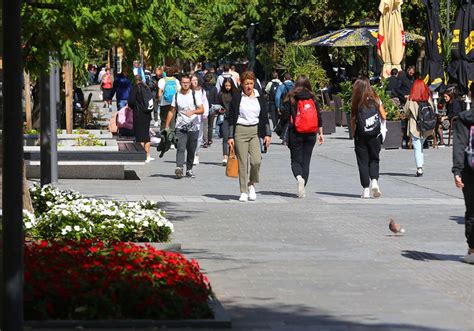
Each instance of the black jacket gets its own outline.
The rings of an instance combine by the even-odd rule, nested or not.
[[[235,130],[240,113],[240,105],[242,98],[242,93],[243,92],[239,91],[232,96],[232,100],[230,106],[228,118],[229,124],[229,139],[234,138]],[[258,128],[258,137],[263,138],[266,136],[271,136],[271,132],[269,122],[267,108],[267,103],[263,94],[264,93],[259,93],[258,99],[260,106],[260,110]]]
[[[458,99],[453,99],[446,107],[446,115],[450,118],[456,116],[464,110],[462,101]]]
[[[295,104],[291,104],[289,101],[285,103],[285,107],[283,107],[281,117],[282,122],[286,122],[290,120],[290,116],[296,116],[296,109],[298,100],[314,99],[313,100],[316,106],[318,119],[318,126],[320,129],[323,125],[323,120],[321,114],[321,108],[317,100],[313,94],[306,90],[296,93],[294,97],[296,102]]]
[[[465,151],[468,145],[469,141],[469,134],[470,128],[474,123],[474,110],[468,110],[460,113],[456,122],[453,145],[453,161],[452,174],[461,176],[462,172],[472,171],[470,167],[467,163],[467,159]]]

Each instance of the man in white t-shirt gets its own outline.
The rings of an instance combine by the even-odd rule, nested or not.
[[[175,174],[178,179],[183,177],[183,168],[185,161],[185,153],[187,153],[186,158],[186,177],[195,178],[193,171],[192,171],[195,153],[197,146],[200,124],[198,115],[204,114],[201,91],[191,91],[191,78],[187,75],[182,75],[180,83],[181,87],[181,91],[176,93],[172,101],[171,106],[166,119],[165,128],[169,130],[172,119],[176,116],[176,122],[175,126],[177,142],[176,165]]]
[[[175,94],[179,91],[180,87],[179,81],[173,76],[177,71],[175,68],[171,67],[166,69],[166,77],[159,79],[158,84],[158,93],[157,98],[160,108],[160,119],[161,129],[163,129],[170,110],[172,100]],[[170,128],[174,129],[174,118],[170,124]]]

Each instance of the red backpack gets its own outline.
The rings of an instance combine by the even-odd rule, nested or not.
[[[296,114],[292,119],[295,129],[298,133],[314,133],[318,131],[318,121],[317,110],[315,102],[311,99],[301,99],[297,101]]]

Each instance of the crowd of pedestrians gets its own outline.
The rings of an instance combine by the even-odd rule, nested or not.
[[[170,137],[176,137],[176,161],[175,176],[179,179],[183,177],[196,178],[194,167],[199,164],[199,152],[213,144],[213,138],[217,136],[222,139],[222,164],[226,166],[229,159],[229,150],[234,150],[237,158],[240,196],[238,200],[244,202],[257,200],[256,186],[260,181],[260,170],[262,166],[262,153],[266,153],[271,144],[272,130],[280,137],[282,144],[288,146],[291,162],[290,166],[296,183],[296,194],[300,199],[305,197],[305,188],[308,183],[312,153],[315,145],[324,143],[320,105],[308,78],[301,75],[295,79],[287,72],[281,76],[275,71],[270,80],[263,86],[253,72],[246,71],[239,75],[234,66],[224,65],[221,72],[205,69],[198,65],[192,74],[184,74],[175,67],[158,67],[153,75],[147,74],[135,60],[133,64],[134,85],[129,78],[126,67],[112,81],[108,67],[99,73],[105,106],[110,108],[113,96],[117,98],[119,133],[133,134],[136,141],[141,143],[147,154],[147,162],[154,160],[150,155],[150,124],[154,116],[156,125]],[[427,138],[438,134],[443,145],[443,131],[435,124],[446,119],[449,125],[454,125],[453,170],[456,186],[462,189],[466,204],[466,235],[469,247],[468,254],[464,257],[465,262],[474,263],[474,164],[472,152],[474,143],[474,118],[472,110],[466,110],[465,103],[460,100],[456,87],[449,87],[442,92],[446,113],[433,119],[436,107],[431,91],[412,66],[405,73],[394,69],[385,84],[386,90],[394,99],[407,123],[406,133],[412,143],[416,168],[415,176],[422,177],[424,164],[423,149]],[[361,198],[378,198],[382,195],[379,181],[380,151],[387,132],[386,125],[387,115],[382,102],[367,78],[361,77],[353,81],[350,123],[354,138],[354,148],[362,191]],[[147,95],[152,95],[152,107],[146,110]],[[470,94],[474,95],[474,83]]]

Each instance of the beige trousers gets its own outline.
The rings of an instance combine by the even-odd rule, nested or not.
[[[258,134],[258,125],[250,126],[237,125],[236,127],[234,140],[235,142],[235,150],[239,168],[238,172],[239,176],[240,192],[243,193],[248,193],[248,182],[257,183],[259,182],[259,174],[262,157],[261,154],[260,144]],[[247,178],[249,164],[250,162],[250,170],[249,181]]]

